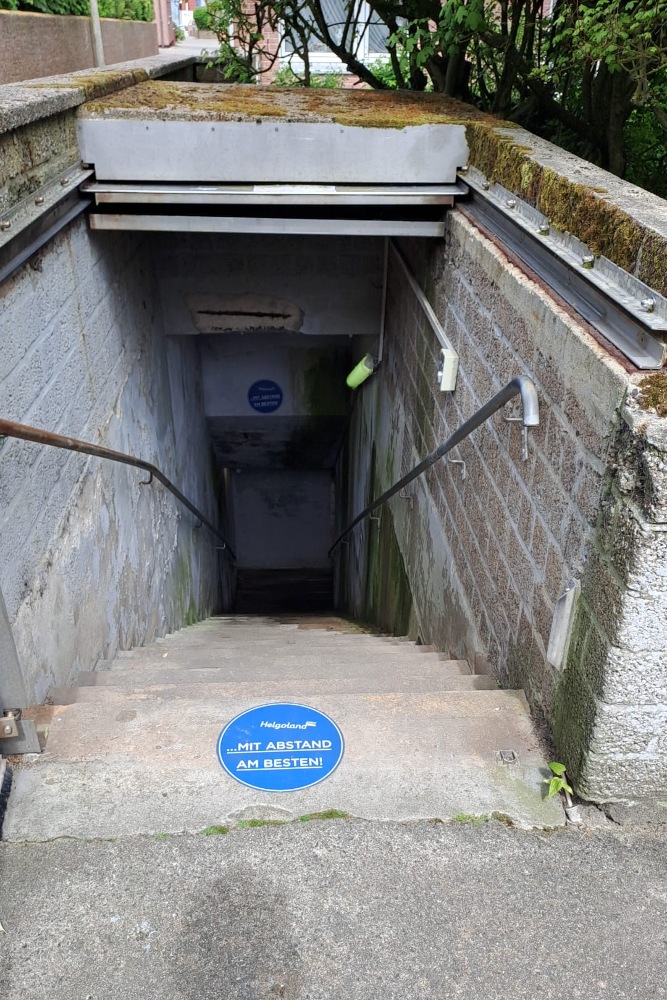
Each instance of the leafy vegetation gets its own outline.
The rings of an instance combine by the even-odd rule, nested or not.
[[[64,15],[77,15],[90,16],[89,0],[0,0],[0,9],[15,10],[36,13]],[[101,17],[144,21],[150,21],[154,20],[153,0],[99,0],[99,9]]]
[[[211,30],[210,26],[211,22],[211,16],[206,5],[202,7],[196,7],[193,14],[194,23],[198,30],[205,31]]]
[[[543,779],[548,786],[547,798],[550,798],[558,794],[562,791],[566,794],[566,798],[573,794],[573,790],[567,781],[566,769],[564,764],[557,762],[550,762],[549,767],[553,774],[553,777]]]
[[[432,90],[465,101],[492,115],[515,122],[639,184],[664,194],[667,182],[667,0],[554,0],[550,13],[542,0],[370,0],[342,0],[340,19],[331,24],[329,0],[211,0],[205,9],[221,47],[216,59],[227,79],[250,81],[275,65],[279,42],[290,55],[294,82],[312,86],[319,83],[311,58],[313,50],[330,52],[363,84],[379,89]],[[363,41],[371,30],[384,31],[387,41],[387,58],[367,57]]]
[[[332,73],[322,74],[312,73],[310,79],[310,87],[324,89],[340,89],[343,85],[343,77],[342,73]],[[284,66],[276,72],[272,83],[277,86],[285,86],[290,87],[303,85],[303,79],[289,66]]]

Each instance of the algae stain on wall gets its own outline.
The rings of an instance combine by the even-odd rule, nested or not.
[[[398,542],[391,510],[387,503],[373,515],[380,520],[366,519],[362,526],[365,534],[366,574],[364,593],[363,616],[365,620],[372,622],[388,633],[403,635],[408,633],[413,612],[413,599],[405,564]],[[376,497],[382,490],[377,472],[376,446],[372,445],[371,458],[370,497]]]
[[[350,353],[348,349],[335,349],[328,348],[320,350],[309,350],[310,362],[303,370],[303,396],[307,413],[312,416],[345,416],[349,409],[349,396],[345,380],[350,361]]]

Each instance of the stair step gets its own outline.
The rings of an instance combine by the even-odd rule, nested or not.
[[[230,637],[217,637],[213,640],[197,642],[179,642],[156,644],[120,652],[116,658],[118,662],[138,660],[154,660],[204,654],[229,658],[240,655],[252,655],[260,658],[281,655],[333,656],[340,654],[344,656],[352,654],[362,657],[366,656],[403,658],[406,662],[419,660],[436,652],[436,659],[442,656],[435,651],[420,652],[421,647],[386,643],[382,640],[369,641],[362,637],[337,642],[316,637],[311,641],[281,637],[271,640],[236,640]]]
[[[378,685],[388,690],[409,689],[409,684],[423,684],[428,690],[437,688],[447,678],[471,678],[466,661],[422,660],[416,663],[375,663],[363,658],[332,663],[328,661],[294,658],[290,663],[277,666],[275,659],[245,661],[233,660],[222,665],[206,666],[182,666],[174,661],[162,661],[139,664],[122,661],[123,666],[107,671],[83,672],[77,677],[77,687],[104,685],[134,687],[158,684],[187,683],[306,683],[332,683],[355,680],[363,681],[373,689]]]
[[[308,642],[330,644],[359,642],[370,644],[401,646],[406,645],[419,649],[426,648],[400,638],[372,634],[365,632],[339,632],[323,629],[303,629],[286,625],[282,625],[272,628],[265,626],[239,626],[234,628],[222,627],[215,629],[185,629],[181,632],[167,636],[147,645],[156,647],[183,643],[196,645],[206,642],[244,642],[261,644],[272,642]]]
[[[375,667],[400,671],[418,670],[424,665],[459,664],[458,672],[471,673],[467,661],[442,661],[437,653],[429,654],[374,647],[352,647],[331,649],[320,647],[251,647],[247,649],[234,644],[227,646],[203,646],[197,649],[181,650],[167,650],[162,654],[145,654],[137,650],[134,656],[119,658],[110,665],[110,672],[120,669],[127,670],[141,670],[152,667],[190,669],[217,668],[254,671],[263,667],[273,672],[294,669],[308,671],[311,667],[319,673],[322,669],[331,673],[348,666],[371,669]]]
[[[258,643],[279,642],[311,642],[335,644],[340,643],[360,642],[399,646],[408,645],[418,649],[426,649],[402,638],[374,635],[364,632],[337,632],[330,630],[311,629],[307,630],[288,626],[279,626],[272,629],[268,627],[242,627],[236,628],[222,628],[214,630],[193,629],[170,635],[145,645],[163,646],[183,643],[196,645],[208,641],[229,641]]]
[[[333,582],[333,570],[328,569],[275,570],[239,569],[237,575],[237,587],[235,605],[238,611],[244,613],[261,612],[310,611],[326,611],[332,608],[334,603]]]
[[[72,688],[57,688],[50,691],[49,700],[53,706],[62,706],[96,701],[123,702],[130,700],[160,699],[164,700],[185,699],[204,700],[223,704],[230,699],[251,698],[260,704],[264,701],[288,701],[298,703],[318,694],[371,694],[432,693],[453,691],[497,690],[497,684],[492,678],[484,676],[446,675],[433,681],[402,676],[370,683],[364,678],[328,678],[304,680],[288,680],[280,679],[262,681],[220,682],[200,676],[205,672],[193,671],[184,674],[174,671],[178,675],[176,680],[170,676],[168,682],[140,678],[141,683],[131,687],[127,682],[121,685],[92,683]]]
[[[542,796],[545,765],[522,692],[474,690],[470,692],[310,695],[308,704],[332,717],[340,727],[346,742],[344,760],[332,776],[311,788],[277,794],[261,793],[236,782],[223,772],[214,753],[219,732],[230,719],[257,704],[254,698],[229,698],[222,704],[203,699],[147,700],[125,698],[122,704],[82,703],[39,710],[49,715],[46,751],[28,766],[17,768],[3,833],[7,840],[47,840],[62,836],[86,838],[204,830],[208,826],[253,818],[290,818],[333,808],[370,820],[447,819],[459,813],[484,814],[499,810],[521,825],[557,826],[565,822],[560,802]],[[500,750],[514,750],[517,763],[505,765],[497,758]]]

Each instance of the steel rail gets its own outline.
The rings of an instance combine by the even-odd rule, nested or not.
[[[14,438],[105,459],[144,470],[149,473],[149,479],[145,482],[146,486],[155,478],[210,530],[222,543],[222,549],[226,550],[232,561],[236,559],[235,554],[224,536],[218,529],[168,478],[159,468],[152,463],[128,454],[116,451],[103,446],[3,419],[0,419],[0,438]]]
[[[348,525],[336,539],[328,552],[329,557],[349,533],[365,518],[412,482],[459,444],[475,430],[515,396],[520,395],[522,406],[522,416],[516,419],[522,421],[524,434],[528,427],[539,425],[539,407],[537,393],[533,381],[525,376],[517,376],[508,383],[445,441],[391,487],[374,500],[359,514]],[[524,441],[524,460],[527,455]]]

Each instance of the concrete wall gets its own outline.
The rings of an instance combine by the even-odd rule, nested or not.
[[[524,687],[533,708],[551,723],[562,755],[581,792],[601,799],[667,789],[667,751],[658,732],[665,715],[665,628],[663,565],[664,482],[653,489],[663,506],[643,518],[661,523],[648,528],[628,517],[629,502],[608,500],[617,465],[622,403],[634,380],[594,337],[459,211],[449,213],[445,244],[423,242],[402,244],[460,357],[459,382],[451,396],[433,390],[439,344],[396,265],[389,268],[386,354],[382,369],[363,390],[353,421],[345,490],[347,514],[354,514],[438,444],[516,374],[529,374],[538,386],[541,425],[530,433],[529,461],[521,461],[520,429],[498,415],[457,449],[454,456],[467,462],[465,480],[459,466],[441,462],[409,488],[411,499],[394,498],[383,511],[381,523],[365,522],[342,551],[343,600],[354,613],[387,617],[387,599],[405,621],[408,610],[407,585],[421,636],[444,650],[489,664],[504,686]],[[567,662],[549,663],[547,653],[557,602],[572,580],[581,581],[583,591]],[[635,470],[648,462],[655,477],[663,476],[664,434],[650,446],[624,424],[625,452],[631,451]],[[375,536],[383,531],[393,557],[377,581]],[[615,564],[614,589],[599,565]],[[654,634],[640,622],[648,614]],[[599,624],[606,608],[606,630]],[[656,649],[646,659],[641,650]]]
[[[553,725],[558,741],[579,777],[579,786],[587,798],[600,801],[631,796],[662,796],[667,788],[667,419],[646,410],[652,403],[642,388],[636,396],[634,389],[623,408],[609,461],[596,529],[581,582],[581,597],[577,605],[567,665],[558,688]],[[667,398],[667,372],[646,380],[648,384],[659,382],[663,415]]]
[[[8,11],[0,11],[0,84],[29,80],[67,73],[95,66],[91,24],[89,17],[61,16]],[[157,26],[153,23],[108,19],[102,19],[102,35],[106,65],[158,55]]]
[[[75,73],[31,83],[7,84],[3,86],[0,99],[0,213],[4,214],[32,194],[40,187],[80,160],[76,134],[76,108],[87,100],[125,88],[147,79],[159,78],[168,74],[189,74],[193,60],[176,52],[163,52],[159,56],[106,69]],[[17,17],[34,17],[17,13]],[[121,22],[131,27],[132,22]],[[64,17],[57,20],[70,20]]]
[[[284,569],[329,568],[328,549],[331,543],[331,520],[332,510],[331,495],[332,477],[328,470],[263,470],[245,469],[232,474],[234,521],[234,535],[239,568]]]
[[[217,604],[218,574],[214,540],[206,530],[193,531],[194,520],[160,485],[140,486],[144,473],[108,462],[7,439],[0,450],[0,585],[30,698],[41,701],[51,685],[69,683],[80,669],[91,668],[98,661],[205,614]],[[89,234],[84,219],[65,230],[0,287],[0,402],[4,417],[111,446],[154,462],[214,520],[216,504],[211,485],[211,459],[201,399],[198,353],[182,344],[167,345],[150,262],[141,243],[131,236]]]
[[[350,394],[345,384],[345,377],[351,366],[351,345],[347,338],[305,337],[298,334],[251,333],[246,335],[230,334],[188,338],[200,346],[204,385],[204,404],[212,437],[221,463],[228,466],[276,468],[282,466],[307,468],[332,467],[342,440]],[[249,402],[249,389],[258,382],[278,386],[283,398],[276,410],[256,410]]]
[[[285,330],[312,335],[341,336],[361,336],[379,333],[381,306],[383,246],[380,239],[356,240],[344,237],[230,236],[172,234],[153,241],[160,254],[160,286],[164,313],[170,334],[218,333],[227,330]]]

